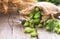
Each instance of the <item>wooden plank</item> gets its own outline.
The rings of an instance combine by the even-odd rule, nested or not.
[[[24,31],[23,27],[20,25],[18,26],[14,26],[13,31],[13,38],[16,39],[30,39],[30,35],[29,34],[25,34]]]
[[[56,39],[60,39],[60,34],[53,33],[53,34]]]
[[[23,25],[22,25],[18,23],[14,23],[13,32],[13,38],[16,39],[37,39],[35,38],[31,38],[30,34],[24,33],[24,30]],[[16,21],[19,20],[20,18],[20,16],[15,14],[14,17],[14,21],[18,22]]]
[[[16,23],[18,20],[19,22],[20,16],[21,15],[13,14],[14,22],[15,22],[13,28],[13,39],[31,39],[30,35],[29,34],[25,34],[24,31],[23,25]]]
[[[14,21],[13,19],[14,23],[15,24],[11,23],[9,23],[14,25],[12,25],[13,31],[11,29],[10,25],[8,23],[8,15],[0,15],[0,39],[37,39],[37,38],[31,38],[30,34],[28,34],[24,33],[24,29],[23,26],[15,22],[18,20],[19,20],[20,16],[19,18],[19,15],[15,14],[12,14]],[[42,29],[38,29],[37,31],[38,33],[38,39],[56,39],[60,39],[60,35],[59,35],[55,33],[46,31],[43,27]],[[11,22],[12,18],[11,17],[9,21]]]
[[[18,24],[14,25],[11,26],[8,24],[8,15],[5,16],[4,15],[0,15],[0,39],[31,39],[31,38],[29,34],[25,34],[24,31],[23,27],[21,27],[21,25],[18,25]],[[15,19],[14,21],[16,21],[16,18],[14,18]],[[19,17],[17,15],[14,16]],[[11,29],[12,26],[13,30]],[[13,24],[13,23],[10,23],[10,24]],[[11,21],[11,19],[9,21]],[[18,19],[17,19],[18,20]],[[17,25],[18,25],[18,26]]]
[[[47,31],[43,28],[44,29],[39,29],[37,30],[38,34],[38,39],[59,39],[60,37],[60,35],[57,35],[57,34],[53,32],[49,32]]]
[[[5,15],[0,15],[0,39],[12,39],[12,36],[11,29],[8,24],[7,22],[7,18],[9,18]]]

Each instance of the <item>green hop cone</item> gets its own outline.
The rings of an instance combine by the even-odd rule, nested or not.
[[[31,12],[29,15],[30,19],[33,19],[34,17],[34,12]]]
[[[43,25],[45,26],[49,23],[44,22]]]
[[[52,20],[50,19],[45,22],[48,23]]]
[[[34,28],[34,23],[30,23],[30,27],[33,28]]]
[[[50,19],[45,22],[48,23],[54,22],[54,19]]]
[[[60,29],[60,25],[59,23],[59,27]]]
[[[57,33],[60,34],[60,29],[58,29]]]
[[[27,20],[24,24],[25,27],[28,27],[29,26],[29,22]]]
[[[37,31],[36,33],[35,31],[31,33],[31,37],[37,37],[38,36]]]
[[[58,28],[59,28],[59,25],[54,26]]]
[[[55,23],[54,21],[55,27],[59,28],[59,22],[55,21]]]
[[[59,4],[60,2],[60,0],[51,0],[50,2],[57,4]]]
[[[33,23],[34,23],[34,19],[32,19],[28,22]]]
[[[44,11],[42,10],[40,10],[40,14],[43,15],[44,13]]]
[[[46,26],[46,30],[49,31],[50,31],[50,27],[48,26]]]
[[[41,14],[40,16],[40,10],[39,12],[35,13],[34,17],[35,19],[40,18]]]
[[[54,31],[57,32],[58,30],[57,26],[56,28],[55,26]]]
[[[34,28],[32,28],[32,32],[36,32],[36,29]]]
[[[34,23],[39,23],[40,21],[40,19],[34,19]]]
[[[49,2],[49,0],[44,0],[47,2]]]
[[[25,29],[25,33],[31,33],[32,31],[33,30],[29,27],[26,27]]]
[[[35,9],[36,12],[39,11],[39,7],[36,6]]]
[[[38,24],[38,27],[41,28],[44,26],[42,24]]]

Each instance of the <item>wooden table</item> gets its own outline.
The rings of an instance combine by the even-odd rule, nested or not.
[[[20,16],[18,14],[16,14],[16,12],[13,12],[13,14],[11,14],[10,16],[13,16],[13,18],[9,17],[9,15],[3,15],[3,14],[0,14],[0,39],[37,39],[36,37],[35,38],[31,38],[30,34],[26,34],[26,33],[24,33],[24,29],[23,26],[21,24],[16,23],[17,20],[19,20]],[[60,35],[59,35],[53,32],[49,32],[44,29],[43,27],[42,29],[39,29],[37,31],[38,32],[38,39],[60,39]],[[15,22],[12,22],[15,21]],[[14,19],[14,20],[13,19]],[[12,20],[13,20],[13,21]]]

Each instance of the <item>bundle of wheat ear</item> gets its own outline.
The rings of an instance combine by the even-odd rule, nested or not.
[[[20,15],[24,17],[26,21],[27,19],[29,22],[30,18],[29,16],[30,12],[32,12],[36,6],[40,8],[39,9],[43,10],[44,14],[43,13],[41,22],[43,22],[47,20],[48,18],[52,17],[54,20],[54,14],[60,13],[60,8],[59,8],[55,5],[51,3],[47,2],[38,2],[30,5],[33,5],[31,6],[30,7],[25,9],[21,11],[20,10]]]
[[[16,9],[20,9],[21,10],[27,7],[31,6],[30,3],[34,3],[38,1],[36,0],[0,0],[0,13],[6,14],[8,12]]]

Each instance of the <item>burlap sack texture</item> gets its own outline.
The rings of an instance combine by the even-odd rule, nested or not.
[[[29,15],[32,10],[33,12],[34,7],[37,6],[44,11],[44,14],[43,14],[41,22],[43,22],[47,20],[48,18],[52,17],[54,20],[54,16],[52,15],[59,13],[60,13],[60,8],[59,8],[55,5],[51,3],[47,2],[38,2],[34,4],[32,4],[32,6],[21,11],[20,12],[21,15],[25,18],[27,18],[25,19],[29,21],[30,20]]]
[[[28,4],[31,3],[37,2],[37,0],[0,0],[0,13],[6,14],[6,13],[15,9],[20,9],[21,10],[31,5]]]

